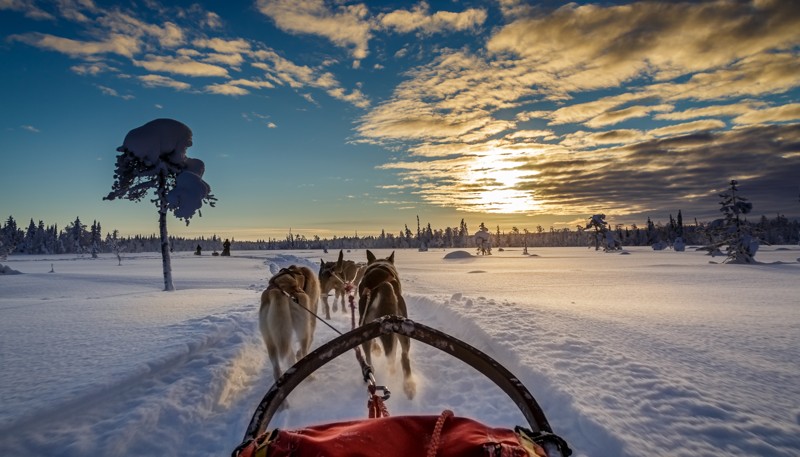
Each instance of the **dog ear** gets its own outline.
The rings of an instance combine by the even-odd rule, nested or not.
[[[337,270],[341,270],[343,263],[343,252],[344,251],[340,250],[338,258],[336,264],[336,268]]]
[[[392,254],[386,259],[390,262],[388,263],[394,264],[394,257],[395,253],[393,250]]]
[[[366,252],[368,263],[369,264],[373,263],[376,259],[375,255],[369,250],[366,251]]]

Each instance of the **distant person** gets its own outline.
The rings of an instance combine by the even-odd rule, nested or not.
[[[227,239],[226,239],[223,244],[223,249],[221,255],[224,256],[230,256],[230,252],[231,242]]]
[[[201,255],[202,247],[198,244],[194,253],[196,255]]]

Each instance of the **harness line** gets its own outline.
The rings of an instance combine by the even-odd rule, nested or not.
[[[370,418],[385,417],[389,417],[389,413],[384,401],[390,398],[391,393],[387,387],[377,385],[374,376],[372,368],[365,360],[361,352],[361,348],[357,346],[354,350],[358,362],[361,368],[363,379],[368,385],[369,398],[367,406]],[[345,289],[351,309],[351,323],[352,329],[356,329],[355,315],[354,292],[355,286],[352,281],[345,281],[333,272],[332,276],[342,283]],[[334,331],[336,333],[341,336],[341,332],[308,308],[300,306]],[[279,287],[270,285],[268,288],[273,287],[277,288],[292,301],[299,306],[299,302],[297,298]],[[278,274],[292,274],[288,269],[281,269]],[[384,395],[377,395],[378,390],[382,391]],[[368,288],[367,290],[368,299],[370,292]]]
[[[373,372],[371,366],[367,364],[361,352],[361,347],[357,346],[354,350],[357,359],[362,369],[363,380],[368,383],[368,391],[370,395],[367,406],[370,418],[389,417],[390,415],[384,401],[390,398],[391,393],[386,386],[378,386],[375,381]],[[354,293],[352,281],[345,284],[345,289],[351,309],[351,324],[353,329],[356,329],[355,314]],[[371,290],[366,288],[367,302],[369,302]],[[381,396],[377,394],[377,390],[381,390],[384,394]]]

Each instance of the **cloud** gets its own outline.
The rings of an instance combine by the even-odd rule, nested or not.
[[[248,54],[251,50],[251,46],[249,42],[243,39],[227,40],[216,38],[199,38],[192,41],[195,46],[199,48],[207,48],[223,54]]]
[[[191,88],[191,85],[187,83],[175,80],[171,78],[160,75],[148,74],[150,75],[141,75],[136,78],[143,83],[147,87],[169,87],[178,90],[187,90]]]
[[[40,133],[40,130],[33,126],[29,125],[23,125],[19,127],[21,128],[34,133]]]
[[[132,60],[133,64],[153,72],[161,72],[196,77],[228,77],[228,71],[223,67],[196,61],[184,56],[170,57],[172,56],[147,55],[144,60]]]
[[[686,120],[707,117],[716,117],[714,118],[736,116],[765,107],[765,102],[746,101],[748,102],[737,103],[725,105],[713,105],[696,108],[691,108],[680,111],[658,114],[652,117],[656,120]]]
[[[683,135],[684,134],[710,130],[720,129],[726,127],[725,123],[719,120],[700,120],[653,129],[649,131],[649,134],[655,137]]]
[[[54,20],[55,18],[53,15],[39,8],[30,1],[28,0],[2,0],[0,3],[0,10],[9,10],[23,13],[28,18],[36,20]]]
[[[523,149],[508,150],[499,142],[484,150],[478,145],[463,145],[462,154],[391,162],[380,167],[396,171],[402,182],[408,185],[400,190],[414,193],[427,202],[464,211],[509,210],[498,205],[505,199],[531,211],[562,215],[604,213],[636,220],[649,216],[659,216],[663,208],[683,209],[684,215],[691,214],[700,218],[716,217],[718,213],[718,191],[729,179],[747,176],[748,196],[762,215],[783,211],[789,205],[796,204],[796,178],[800,172],[800,124],[760,126],[730,131],[706,131],[666,138],[643,138],[630,144],[581,150],[554,145],[530,143]],[[618,138],[627,135],[636,138],[637,132],[617,132]],[[776,190],[783,196],[776,202]]]
[[[800,83],[796,77],[797,72],[800,71],[800,63],[795,52],[766,52],[759,55],[751,56],[735,62],[724,68],[693,74],[688,81],[656,83],[643,88],[640,93],[647,96],[656,97],[669,101],[686,100],[694,100],[703,101],[733,99],[744,97],[753,97],[783,93],[797,87]]]
[[[329,7],[324,0],[257,0],[257,9],[263,14],[271,18],[277,27],[289,33],[296,34],[308,34],[320,36],[328,39],[336,45],[349,49],[353,58],[359,60],[364,59],[368,54],[368,43],[371,36],[371,26],[367,19],[367,8],[364,4],[340,5],[336,7]]]
[[[487,20],[487,12],[483,9],[471,8],[459,13],[444,11],[439,11],[431,14],[429,5],[423,1],[410,10],[396,10],[379,16],[378,20],[383,28],[399,33],[419,32],[425,35],[430,35],[438,33],[445,33],[475,29],[482,25]]]
[[[96,76],[103,73],[111,72],[115,72],[119,71],[115,68],[110,66],[106,63],[101,61],[97,61],[95,62],[88,62],[80,64],[75,65],[69,68],[75,73],[81,75],[89,75]]]
[[[694,205],[699,197],[716,196],[709,182],[752,173],[760,161],[771,162],[762,180],[777,183],[782,167],[798,170],[796,147],[791,151],[797,127],[730,130],[729,125],[797,121],[797,107],[791,103],[778,107],[752,98],[781,95],[800,86],[797,48],[800,44],[800,9],[786,2],[644,2],[613,6],[567,4],[551,12],[511,0],[500,0],[501,11],[512,22],[495,30],[483,50],[442,49],[434,60],[407,71],[390,96],[362,116],[356,126],[360,141],[380,144],[404,152],[383,167],[397,172],[402,183],[414,183],[415,192],[425,201],[458,208],[459,192],[479,192],[481,186],[520,199],[518,192],[529,192],[537,202],[530,210],[572,214],[600,210],[628,214],[660,207],[663,200],[681,205],[680,195]],[[515,161],[532,175],[502,189],[486,180],[466,182],[461,173],[479,149],[520,152]],[[769,155],[769,134],[783,152],[777,158]],[[727,158],[720,151],[731,148],[744,148]],[[654,186],[661,188],[650,197],[644,192]],[[633,177],[630,189],[624,180],[627,175]],[[665,126],[663,121],[688,121]],[[706,108],[697,107],[699,102],[712,104]],[[571,186],[580,190],[570,197]],[[692,171],[684,180],[684,170]]]
[[[585,149],[592,149],[600,146],[622,144],[628,144],[642,141],[648,137],[647,133],[640,130],[632,129],[619,129],[599,132],[576,131],[567,135],[561,140],[560,144],[574,150]]]
[[[330,96],[336,99],[347,102],[357,107],[364,108],[368,107],[370,103],[368,97],[358,88],[348,91],[341,87],[340,83],[333,73],[324,70],[324,67],[315,68],[303,65],[299,65],[285,58],[270,50],[262,50],[256,54],[261,61],[252,65],[265,71],[266,78],[274,81],[278,84],[285,85],[297,90],[307,87],[322,89]],[[309,93],[301,95],[311,102],[316,103]]]
[[[208,27],[212,29],[217,29],[222,27],[222,21],[219,15],[213,12],[205,12],[205,19],[204,24]]]
[[[239,79],[226,81],[225,83],[215,84],[206,86],[206,92],[222,95],[231,95],[236,96],[249,94],[251,92],[246,88],[255,89],[271,89],[276,87],[272,82],[266,80],[248,79],[241,78]]]
[[[121,95],[115,90],[111,88],[99,84],[95,86],[105,95],[121,98],[125,100],[128,100],[136,98],[134,96],[129,94],[127,95]]]
[[[524,139],[545,138],[552,137],[554,133],[550,130],[517,130],[506,136],[510,139]]]
[[[142,15],[155,16],[160,22],[148,22],[139,18],[134,7],[106,9],[97,6],[91,1],[81,2],[58,2],[57,7],[62,19],[75,23],[75,34],[81,38],[65,37],[36,32],[12,35],[8,40],[62,53],[83,61],[71,67],[76,74],[94,76],[113,71],[121,78],[132,76],[146,87],[170,87],[180,90],[190,89],[189,84],[171,79],[170,75],[211,78],[218,78],[223,80],[206,84],[203,92],[235,96],[246,95],[253,89],[272,89],[282,85],[297,90],[308,88],[322,90],[335,99],[363,109],[370,105],[369,99],[359,87],[346,89],[334,74],[326,69],[332,62],[327,58],[317,66],[300,65],[280,55],[264,44],[240,38],[220,37],[203,33],[202,27],[217,28],[221,25],[221,18],[197,5],[184,9],[148,2],[144,4]],[[338,7],[335,12],[319,14],[335,21],[345,18],[358,18],[366,15],[366,7],[360,6]],[[310,13],[325,8],[322,2],[298,3],[301,12]],[[296,4],[278,3],[264,6],[280,11]],[[265,72],[262,76],[249,74],[254,67]],[[231,80],[231,72],[243,73],[244,77]],[[6,3],[7,8],[19,8],[20,4]],[[306,93],[300,95],[313,101],[313,95]],[[117,55],[126,58],[129,65],[117,58]],[[116,90],[109,84],[105,84],[106,89]],[[177,21],[192,25],[181,26]]]
[[[756,124],[797,121],[800,120],[800,104],[795,103],[751,111],[742,114],[733,119],[733,123],[746,125],[751,124]]]
[[[348,93],[343,89],[338,87],[328,90],[327,92],[330,96],[336,99],[347,102],[359,108],[367,108],[370,104],[369,100],[361,90],[355,89]]]
[[[246,95],[250,93],[249,91],[239,86],[231,84],[214,84],[205,86],[206,92],[215,94],[224,95],[238,96],[242,95]]]
[[[460,51],[444,53],[432,62],[408,72],[409,79],[401,83],[395,88],[392,98],[380,104],[362,117],[356,129],[360,136],[368,141],[397,140],[428,140],[432,139],[460,141],[471,134],[480,137],[487,127],[497,133],[497,126],[513,127],[514,122],[495,119],[490,115],[493,110],[517,107],[516,100],[536,92],[524,82],[526,75],[520,73],[516,67],[508,68],[483,61],[479,57]]]
[[[486,45],[490,52],[516,56],[545,71],[558,72],[564,85],[580,90],[612,87],[641,76],[651,76],[657,80],[667,80],[682,74],[700,72],[722,67],[736,61],[765,52],[788,50],[800,43],[800,36],[796,33],[800,12],[791,2],[765,1],[751,4],[746,2],[671,3],[661,2],[644,2],[605,7],[593,5],[568,4],[548,15],[521,18],[501,29]]]
[[[539,173],[529,187],[546,211],[559,209],[564,213],[590,213],[596,211],[607,211],[616,214],[642,213],[664,207],[705,209],[706,215],[717,213],[717,189],[730,179],[746,175],[754,199],[759,200],[759,212],[773,212],[786,207],[794,192],[787,188],[782,202],[774,202],[775,192],[769,193],[771,185],[783,188],[800,174],[800,157],[784,158],[782,154],[796,151],[800,133],[800,124],[780,126],[765,126],[731,131],[705,132],[676,137],[650,140],[616,148],[575,153],[541,155],[531,159],[524,167]]]
[[[119,35],[110,35],[105,41],[82,41],[54,36],[47,34],[33,32],[24,34],[12,35],[8,38],[11,41],[18,41],[36,47],[60,52],[74,57],[99,55],[106,54],[116,54],[127,57],[131,57],[137,53],[139,49],[139,43],[135,38]]]
[[[597,128],[616,124],[630,119],[646,117],[655,112],[660,112],[671,111],[674,107],[669,104],[663,104],[659,105],[651,106],[644,105],[630,106],[622,109],[606,111],[591,119],[585,123],[588,127]]]

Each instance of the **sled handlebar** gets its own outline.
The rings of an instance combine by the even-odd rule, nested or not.
[[[254,439],[266,430],[272,418],[288,395],[305,379],[318,369],[340,355],[384,334],[395,333],[420,341],[445,352],[461,360],[476,369],[502,389],[515,403],[526,419],[533,432],[552,434],[552,429],[543,412],[533,396],[521,382],[514,375],[488,355],[461,340],[440,331],[400,316],[388,315],[343,334],[324,344],[299,361],[276,381],[262,399],[255,411],[245,434],[244,441]]]

